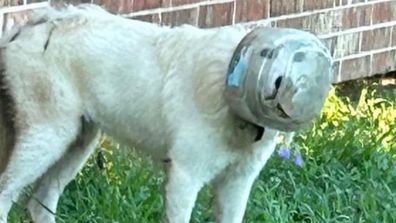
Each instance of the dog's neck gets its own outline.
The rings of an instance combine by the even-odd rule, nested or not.
[[[238,45],[234,51],[228,67],[228,70],[226,76],[227,81],[226,79],[227,84],[230,84],[229,76],[233,73],[238,65],[240,58],[241,60],[242,49],[243,47],[241,43],[242,41],[238,44]],[[253,125],[257,131],[257,135],[255,136],[254,141],[256,142],[261,140],[264,134],[265,130],[265,128],[261,126],[248,122]],[[239,71],[242,72],[244,71]]]

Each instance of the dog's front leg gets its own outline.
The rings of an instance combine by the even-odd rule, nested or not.
[[[198,193],[202,186],[203,186],[203,182],[197,178],[194,178],[192,174],[189,170],[184,169],[184,167],[180,166],[176,163],[172,163],[168,170],[168,179],[167,183],[165,187],[166,193],[166,223],[188,223],[190,220],[190,216]]]
[[[168,154],[169,158],[166,162],[167,177],[167,183],[165,187],[166,197],[166,222],[171,223],[189,223],[192,210],[198,193],[204,184],[209,182],[225,168],[231,161],[234,157],[213,138],[211,139],[206,135],[204,131],[197,133],[193,137],[189,136],[191,131],[182,131],[188,136],[182,135],[177,137],[176,141],[172,148]]]
[[[273,130],[267,129],[261,141],[253,144],[249,151],[244,151],[240,158],[222,172],[214,181],[214,186],[216,195],[217,209],[217,221],[220,223],[240,223],[242,222],[248,199],[253,182],[275,149],[277,132]]]

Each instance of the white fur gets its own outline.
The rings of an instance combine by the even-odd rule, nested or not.
[[[241,120],[232,114],[224,99],[225,80],[229,62],[237,45],[246,33],[232,27],[204,30],[188,26],[171,29],[142,22],[124,19],[109,14],[95,7],[71,8],[60,12],[49,9],[37,15],[33,22],[45,18],[47,22],[22,28],[20,34],[3,52],[10,92],[15,97],[18,138],[7,166],[0,179],[0,223],[4,223],[12,202],[25,185],[37,182],[35,196],[55,212],[58,199],[64,187],[75,175],[95,146],[98,137],[89,138],[84,148],[69,146],[79,134],[81,116],[88,117],[99,128],[119,141],[147,152],[159,161],[170,159],[171,163],[165,164],[168,177],[166,188],[166,220],[171,223],[187,223],[199,191],[204,184],[214,182],[218,207],[218,221],[224,223],[241,223],[252,183],[274,150],[277,131],[266,128],[262,141],[254,142],[257,132],[256,127]],[[28,205],[35,222],[55,222],[54,217],[33,200]],[[48,38],[48,49],[43,49]]]

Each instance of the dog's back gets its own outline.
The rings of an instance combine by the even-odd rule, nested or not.
[[[50,210],[55,211],[58,199],[65,186],[73,178],[94,149],[97,141],[97,127],[117,140],[147,151],[164,162],[169,176],[166,188],[167,194],[166,202],[168,222],[189,222],[191,212],[197,193],[203,184],[219,176],[216,182],[221,191],[220,203],[227,200],[226,206],[235,207],[240,211],[224,208],[226,218],[220,222],[235,222],[226,219],[241,220],[248,195],[244,181],[248,188],[274,149],[276,131],[267,128],[264,133],[255,126],[238,118],[229,111],[223,95],[228,64],[238,43],[243,36],[243,32],[230,28],[207,30],[182,27],[173,30],[137,21],[131,21],[110,15],[101,10],[85,8],[71,8],[65,11],[46,11],[10,38],[2,40],[0,44],[10,42],[2,53],[2,60],[6,67],[1,74],[6,77],[0,99],[0,137],[6,138],[0,151],[2,158],[10,156],[1,160],[1,167],[7,166],[0,175],[0,223],[6,223],[6,218],[14,199],[27,184],[35,182],[37,187],[33,195]],[[28,205],[34,222],[55,222],[55,218],[33,200]],[[262,142],[255,143],[258,134]],[[11,105],[15,105],[15,112],[9,109]],[[237,199],[228,203],[229,197]]]

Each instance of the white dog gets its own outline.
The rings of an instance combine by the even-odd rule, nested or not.
[[[0,223],[5,223],[13,201],[26,185],[36,183],[34,197],[52,211],[56,211],[58,199],[65,186],[73,179],[97,145],[100,130],[112,136],[118,141],[148,152],[155,159],[163,162],[167,172],[166,195],[166,221],[173,223],[188,223],[199,190],[206,183],[213,183],[216,193],[218,222],[235,223],[242,221],[251,185],[275,149],[277,130],[294,130],[311,121],[319,112],[331,84],[329,53],[313,35],[295,30],[282,31],[275,39],[269,36],[279,30],[267,28],[256,29],[249,34],[239,29],[229,27],[205,30],[187,26],[172,29],[110,15],[97,6],[68,7],[60,11],[48,9],[36,13],[27,25],[10,32],[0,41],[1,78],[0,105],[0,156]],[[28,207],[34,222],[55,223],[55,217],[35,200],[30,200]],[[298,54],[317,47],[322,54]],[[315,64],[316,59],[323,56],[327,62]]]

